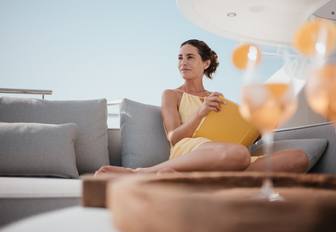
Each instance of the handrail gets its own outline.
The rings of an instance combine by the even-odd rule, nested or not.
[[[44,99],[44,95],[50,95],[52,94],[52,90],[47,90],[29,89],[23,89],[5,88],[0,88],[0,93],[17,94],[33,94],[42,95],[42,99]],[[113,101],[108,101],[107,106],[119,106],[122,100],[111,100]],[[117,118],[121,115],[118,113],[108,113],[108,116],[113,118]]]
[[[114,107],[112,106],[118,106],[120,105],[122,100],[111,100],[107,102],[107,106],[109,107],[110,106]],[[120,117],[120,113],[108,113],[108,117],[114,118],[118,118]]]
[[[18,94],[31,94],[42,95],[42,99],[44,99],[44,96],[47,95],[52,95],[52,90],[47,90],[29,89],[23,89],[5,88],[0,88],[0,93]]]
[[[120,116],[120,114],[118,113],[108,113],[108,117],[119,118]]]
[[[120,105],[122,100],[120,99],[118,100],[111,100],[107,102],[107,105],[110,106]]]

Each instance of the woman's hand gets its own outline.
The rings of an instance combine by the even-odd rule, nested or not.
[[[203,117],[207,115],[210,111],[214,111],[216,112],[220,111],[221,107],[221,104],[225,104],[223,94],[222,94],[218,92],[213,92],[208,96],[203,98],[203,103],[198,112],[199,117]]]

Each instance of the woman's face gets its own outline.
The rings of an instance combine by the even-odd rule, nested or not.
[[[202,78],[204,74],[204,70],[209,67],[210,61],[205,61],[204,62],[198,52],[198,49],[192,45],[186,44],[181,47],[180,50],[178,57],[178,67],[181,74],[184,79],[189,80],[193,79]]]

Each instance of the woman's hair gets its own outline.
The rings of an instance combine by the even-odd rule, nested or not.
[[[182,43],[180,47],[181,47],[187,44],[191,45],[197,48],[198,50],[198,52],[204,62],[205,61],[210,60],[210,64],[208,68],[204,70],[205,75],[210,79],[212,79],[213,75],[212,77],[213,74],[216,70],[219,64],[217,55],[205,42],[195,39],[190,39],[192,40],[188,40]]]

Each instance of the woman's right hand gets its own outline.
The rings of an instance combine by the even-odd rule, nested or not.
[[[203,98],[203,103],[200,108],[198,112],[198,115],[203,118],[204,117],[211,111],[215,111],[216,112],[220,111],[221,108],[221,104],[225,104],[223,94],[222,94],[218,92],[213,92],[208,96]]]

